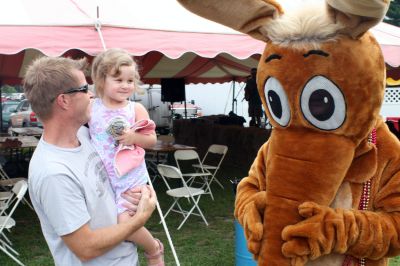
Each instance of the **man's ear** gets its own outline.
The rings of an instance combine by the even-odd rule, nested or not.
[[[274,0],[178,0],[185,8],[194,13],[205,18],[229,27],[233,29],[249,35],[255,38],[263,41],[267,41],[268,37],[260,31],[261,27],[266,25],[268,21],[282,14],[283,14],[283,8]]]
[[[334,21],[342,26],[342,29],[338,32],[350,36],[353,38],[359,38],[372,27],[382,21],[389,7],[390,0],[326,0],[329,16],[331,16]]]
[[[64,110],[67,110],[70,104],[70,99],[68,96],[67,98],[65,94],[59,94],[55,99],[55,105],[56,103],[58,107]]]

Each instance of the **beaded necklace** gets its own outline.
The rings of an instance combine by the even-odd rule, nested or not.
[[[369,203],[370,199],[371,185],[372,177],[371,179],[367,181],[363,184],[363,188],[362,195],[360,200],[358,209],[361,210],[367,210],[368,208]],[[357,265],[360,266],[365,266],[366,262],[365,258],[359,258],[357,263],[357,259],[349,255],[347,255],[342,265],[343,266],[350,266],[352,262],[352,261],[356,261]],[[376,147],[376,129],[374,128],[368,138],[368,142],[374,144]]]

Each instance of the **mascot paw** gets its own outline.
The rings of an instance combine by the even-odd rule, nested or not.
[[[261,216],[254,202],[250,202],[246,207],[245,215],[243,217],[243,226],[245,235],[247,240],[248,248],[250,252],[256,255],[259,253],[261,242],[263,234],[263,226]]]
[[[302,266],[306,263],[311,252],[308,243],[303,239],[293,239],[284,243],[282,247],[282,252],[285,257],[290,258],[291,258],[291,265],[294,266]]]
[[[305,202],[298,206],[299,213],[302,217],[307,218],[320,214],[324,212],[324,207],[316,203],[312,202]]]
[[[300,215],[306,219],[294,225],[286,226],[282,232],[282,238],[285,242],[282,247],[283,254],[286,256],[291,258],[307,256],[312,260],[316,259],[322,255],[327,254],[331,252],[334,244],[335,234],[335,225],[337,225],[337,221],[334,210],[328,207],[319,205],[312,202],[305,202],[299,206],[298,210]]]
[[[303,256],[301,257],[296,257],[292,259],[291,260],[291,266],[303,266],[307,263],[308,259],[307,256]]]

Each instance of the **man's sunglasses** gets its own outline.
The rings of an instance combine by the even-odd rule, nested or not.
[[[69,94],[81,92],[84,93],[88,93],[89,89],[89,85],[87,84],[84,85],[78,88],[73,88],[69,89],[64,92],[59,94],[59,95],[64,94]],[[58,96],[57,96],[51,101],[53,102]]]
[[[84,85],[78,88],[73,88],[66,91],[61,94],[70,94],[80,92],[87,93],[89,89],[89,85],[87,84]]]

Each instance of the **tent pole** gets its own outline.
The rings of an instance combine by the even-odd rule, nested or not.
[[[0,131],[2,134],[3,130],[3,119],[2,110],[3,112],[2,103],[3,103],[2,100],[2,82],[0,79],[0,100],[1,98],[0,103],[0,114],[1,112],[0,121]]]
[[[169,232],[168,228],[166,223],[160,206],[158,200],[156,202],[156,207],[158,212],[161,219],[161,222],[163,226],[170,246],[175,260],[176,266],[180,266],[180,263],[175,249]],[[152,182],[148,174],[147,176],[149,185],[154,189]]]
[[[186,120],[187,118],[187,112],[186,97],[186,83],[185,85],[185,89],[184,87],[185,92],[184,99],[184,116]]]
[[[232,112],[235,112],[234,107],[236,99],[235,98],[235,79],[233,79],[233,83],[232,87],[233,85],[232,100]]]
[[[95,22],[95,28],[98,33],[103,49],[103,50],[107,50],[101,30],[101,23],[99,17],[99,6],[97,6],[97,20]]]

